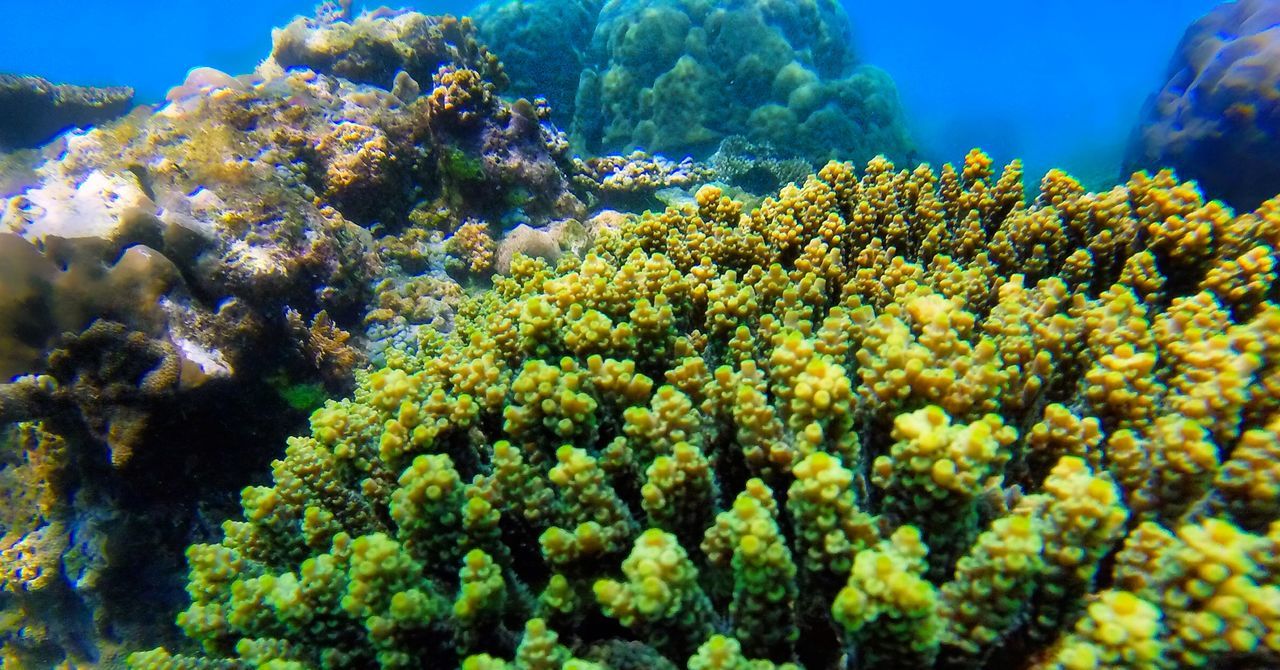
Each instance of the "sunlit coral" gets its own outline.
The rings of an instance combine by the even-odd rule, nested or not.
[[[958,166],[901,170],[879,158],[863,172],[836,162],[751,210],[708,185],[690,206],[637,216],[599,235],[584,258],[565,254],[557,264],[517,256],[489,290],[462,301],[454,330],[362,377],[355,395],[315,412],[311,436],[292,439],[269,484],[245,489],[242,520],[226,523],[222,542],[190,548],[189,606],[178,622],[203,652],[185,657],[158,650],[134,656],[135,667],[166,668],[240,663],[404,667],[424,655],[470,668],[612,663],[622,645],[648,664],[705,667],[1113,667],[1211,666],[1243,658],[1280,662],[1280,536],[1272,468],[1276,398],[1275,308],[1265,297],[1225,305],[1198,280],[1275,225],[1280,207],[1229,218],[1168,174],[1141,175],[1105,194],[1089,193],[1061,172],[1047,175],[1037,198],[1025,200],[1016,162],[997,174],[990,159],[975,150]],[[1190,243],[1231,238],[1231,245]]]

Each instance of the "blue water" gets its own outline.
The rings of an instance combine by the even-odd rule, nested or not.
[[[978,2],[845,2],[854,24],[856,50],[862,59],[886,69],[896,81],[912,129],[927,155],[955,161],[973,146],[981,146],[1001,162],[1020,155],[1027,164],[1027,175],[1039,175],[1052,166],[1062,167],[1095,184],[1116,176],[1125,144],[1145,98],[1159,86],[1172,51],[1188,25],[1220,3],[1209,0],[989,0]]]
[[[992,0],[962,3],[935,1],[863,3],[845,0],[854,25],[856,50],[862,60],[883,67],[896,79],[912,130],[927,157],[956,161],[970,146],[981,145],[1001,161],[1021,155],[1033,176],[1057,164],[1098,185],[1115,176],[1122,148],[1145,97],[1155,88],[1175,44],[1188,24],[1218,3],[1207,0]],[[250,71],[270,50],[270,27],[282,25],[297,13],[310,13],[314,3],[289,0],[224,3],[188,0],[160,3],[149,0],[86,1],[53,3],[7,0],[0,37],[0,71],[36,74],[55,80],[97,85],[126,84],[136,88],[142,101],[156,101],[193,66],[206,65],[234,73]],[[474,4],[465,0],[440,1],[413,5],[426,13],[464,13]]]

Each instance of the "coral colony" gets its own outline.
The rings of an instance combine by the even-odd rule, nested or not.
[[[1276,194],[1280,179],[1280,98],[1276,92],[1280,77],[1280,5],[1273,0],[1241,0],[1220,5],[1188,29],[1168,66],[1167,81],[1148,102],[1130,145],[1124,171],[1173,167],[1185,178],[1196,179],[1207,195],[1221,199],[1238,208],[1252,210]]]
[[[542,669],[1112,668],[1273,667],[1280,662],[1280,310],[1276,272],[1280,198],[1235,211],[1167,171],[1137,172],[1108,192],[1091,192],[1058,170],[1029,185],[1017,160],[1001,168],[976,148],[955,165],[915,164],[888,76],[849,61],[843,10],[828,2],[625,0],[606,4],[506,0],[478,11],[491,52],[470,20],[385,10],[357,15],[343,2],[275,32],[272,56],[250,76],[197,69],[166,103],[60,139],[57,153],[4,159],[26,184],[7,196],[0,247],[0,386],[0,419],[13,422],[0,445],[0,639],[4,666],[187,670],[395,668]],[[536,82],[539,34],[564,42],[563,68]],[[570,28],[548,36],[557,5]],[[747,76],[759,100],[739,92]]]

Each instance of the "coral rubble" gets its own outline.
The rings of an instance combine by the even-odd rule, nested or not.
[[[1029,202],[1017,161],[997,175],[989,158],[974,150],[959,167],[900,169],[878,157],[862,172],[835,162],[749,211],[712,185],[698,190],[696,205],[637,216],[599,232],[585,257],[564,254],[556,264],[517,255],[490,291],[461,300],[453,331],[362,375],[353,398],[327,403],[273,465],[272,483],[243,489],[243,517],[224,524],[222,541],[188,549],[190,604],[177,618],[191,644],[135,653],[132,668],[401,668],[430,663],[467,668],[797,667],[1148,668],[1280,663],[1280,520],[1274,455],[1280,438],[1280,322],[1273,252],[1280,237],[1280,201],[1238,216],[1167,173],[1141,173],[1106,193],[1090,193],[1060,171],[1047,174]]]
[[[1197,180],[1207,196],[1223,199],[1237,208],[1254,208],[1280,190],[1280,53],[1280,4],[1266,0],[1242,0],[1220,5],[1190,26],[1175,50],[1162,87],[1147,101],[1132,137],[1122,174],[1141,169],[1175,168],[1182,177]]]
[[[135,92],[130,87],[107,87],[103,88],[52,83],[40,77],[0,74],[0,151],[40,146],[60,133],[74,127],[84,127],[113,120],[129,112]]]

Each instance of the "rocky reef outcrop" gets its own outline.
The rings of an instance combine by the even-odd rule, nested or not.
[[[0,74],[0,151],[40,146],[60,133],[74,127],[86,127],[115,119],[129,112],[135,92],[129,87],[96,87],[54,83],[40,77]]]
[[[1140,169],[1175,168],[1182,177],[1197,180],[1207,196],[1221,199],[1240,209],[1254,208],[1280,190],[1280,2],[1270,0],[1242,0],[1221,4],[1189,27],[1170,60],[1164,84],[1147,102],[1133,134],[1124,165],[1123,176]]]

